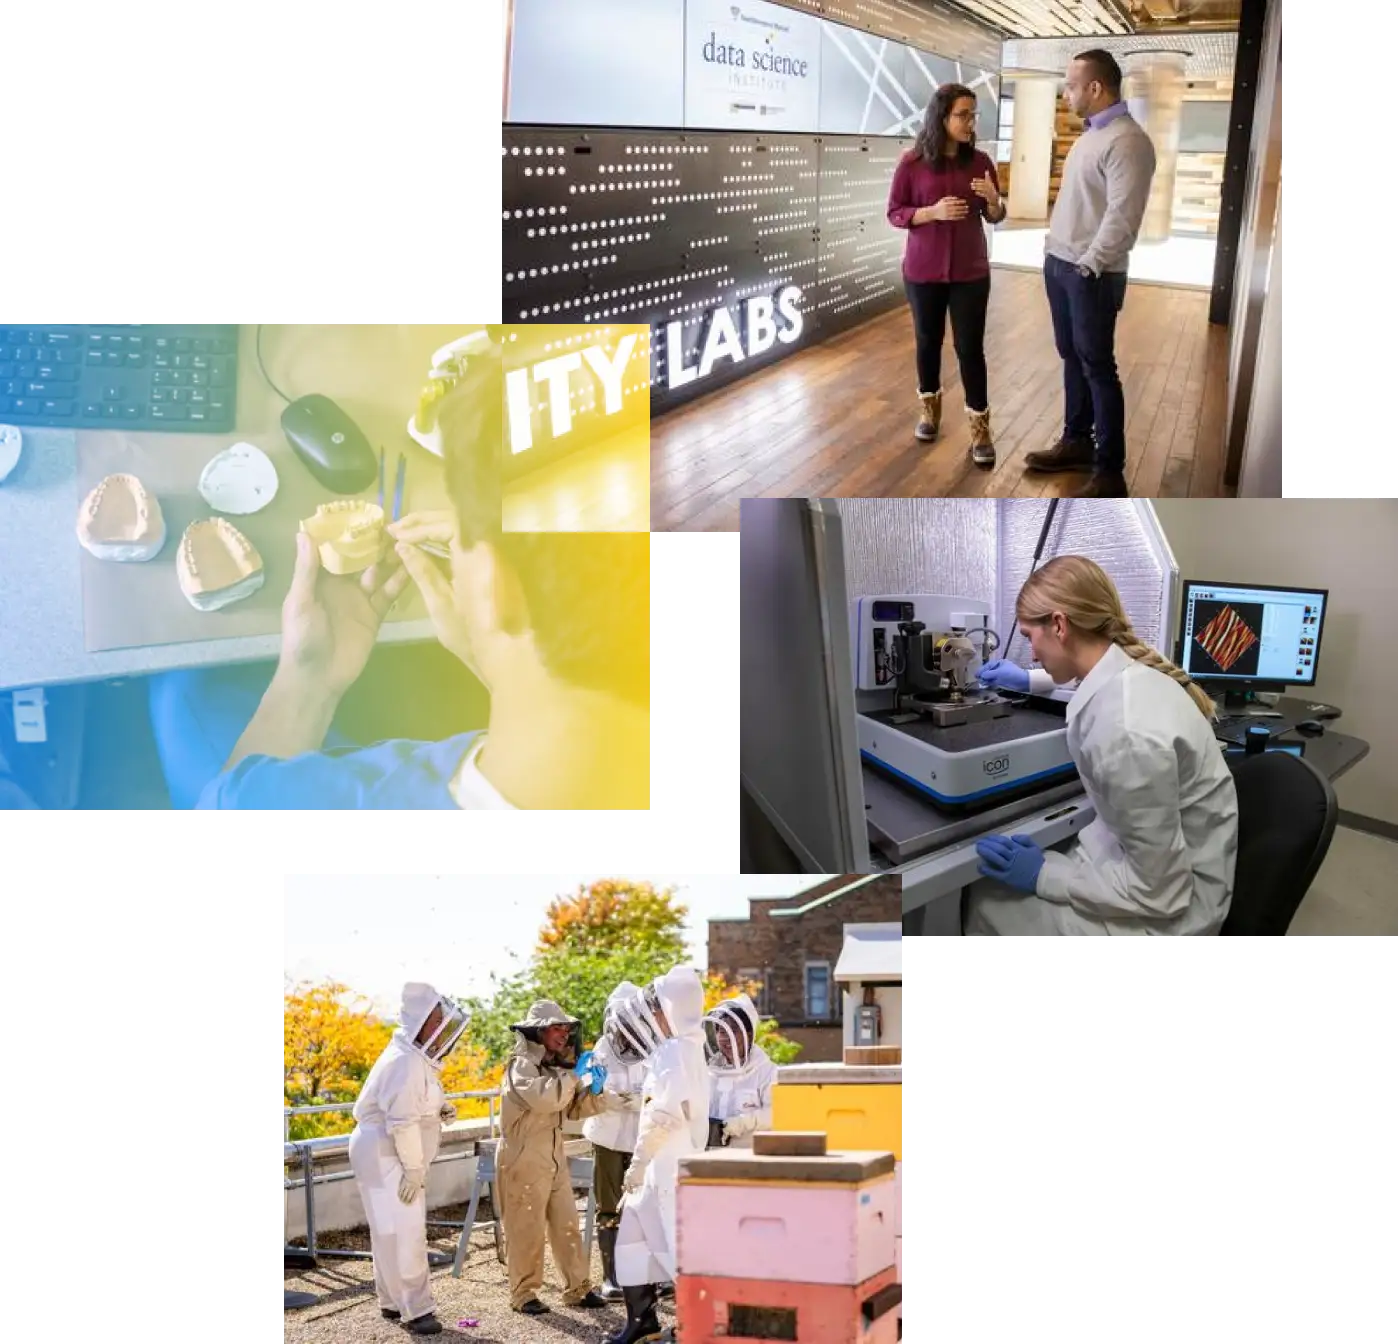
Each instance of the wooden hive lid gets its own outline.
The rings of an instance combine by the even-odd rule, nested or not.
[[[680,1179],[759,1184],[768,1182],[857,1185],[895,1173],[895,1158],[891,1152],[857,1151],[830,1152],[823,1155],[764,1155],[753,1150],[731,1149],[712,1151],[680,1158]]]

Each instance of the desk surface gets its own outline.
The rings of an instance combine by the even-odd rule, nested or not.
[[[73,536],[79,501],[79,439],[71,430],[25,429],[22,461],[0,489],[0,690],[110,679],[182,668],[267,660],[279,653],[279,635],[264,634],[88,652],[83,609],[83,555]],[[267,326],[263,350],[270,374],[292,397],[318,391],[341,403],[374,442],[388,445],[390,477],[398,450],[409,454],[408,510],[441,507],[446,503],[439,463],[407,440],[405,427],[435,350],[461,334],[461,326]],[[645,531],[649,529],[649,422],[643,420],[640,432],[618,435],[517,480],[506,488],[504,526],[513,531]],[[278,423],[283,404],[262,379],[254,352],[255,325],[240,329],[237,431],[227,435],[125,435],[127,439],[161,449],[178,439],[205,462],[231,443],[263,436],[274,457],[284,444]],[[385,623],[381,643],[400,643],[435,637],[415,598],[402,619]],[[279,462],[279,469],[302,471],[300,464]]]
[[[272,659],[279,653],[280,635],[271,634],[88,653],[85,644],[80,550],[73,533],[79,502],[77,435],[64,429],[25,429],[25,449],[15,473],[0,487],[0,690],[116,678],[174,669]],[[406,443],[406,422],[433,350],[460,333],[459,326],[267,327],[263,348],[272,377],[294,397],[315,390],[341,401],[375,442]],[[252,348],[253,326],[244,326],[240,341],[237,430],[234,434],[197,436],[131,435],[132,440],[156,443],[180,436],[207,459],[246,436],[276,425],[283,405],[262,379]],[[410,482],[413,508],[438,507],[445,502],[438,463],[420,450],[404,446],[411,453]],[[385,624],[381,640],[391,644],[433,638],[431,621],[418,619]]]
[[[986,811],[966,814],[948,814],[904,786],[888,779],[873,767],[862,764],[862,779],[871,833],[871,856],[876,871],[893,870],[987,833],[1001,831],[1032,811],[1083,794],[1078,779]],[[1366,740],[1335,731],[1336,720],[1327,720],[1325,734],[1308,738],[1292,730],[1277,736],[1278,743],[1304,743],[1304,759],[1333,782],[1364,759],[1371,749]],[[1286,698],[1276,706],[1298,720],[1307,718],[1306,701]]]
[[[1277,742],[1284,744],[1302,743],[1304,759],[1333,782],[1364,759],[1369,754],[1370,746],[1366,740],[1339,732],[1336,727],[1340,719],[1325,720],[1325,733],[1317,737],[1308,737],[1292,729],[1277,734]],[[1275,707],[1293,720],[1302,721],[1314,717],[1306,708],[1312,701],[1297,697],[1281,697]],[[1269,721],[1260,717],[1258,723],[1265,728]]]

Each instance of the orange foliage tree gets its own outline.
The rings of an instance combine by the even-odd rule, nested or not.
[[[444,1061],[441,1078],[444,1089],[447,1093],[474,1091],[493,1091],[500,1086],[503,1076],[503,1065],[492,1064],[484,1050],[471,1044],[463,1037]],[[490,1107],[487,1099],[461,1099],[453,1103],[459,1119],[482,1117],[489,1114]]]
[[[284,1104],[287,1108],[355,1101],[373,1064],[393,1034],[394,1025],[375,1015],[369,1000],[340,983],[296,985],[284,995]],[[491,1065],[483,1052],[462,1040],[443,1063],[441,1079],[445,1092],[488,1090],[498,1087],[502,1070]],[[292,1117],[288,1131],[292,1139],[347,1133],[354,1127],[349,1110]],[[483,1099],[455,1102],[459,1119],[488,1114],[488,1102]]]
[[[284,1104],[288,1107],[328,1104],[355,1100],[372,1065],[392,1035],[392,1026],[372,1015],[369,1002],[343,985],[333,983],[297,985],[284,995]],[[354,1124],[348,1111],[291,1118],[290,1134],[293,1139],[348,1132]]]
[[[678,962],[684,956],[687,907],[675,902],[675,888],[658,889],[653,883],[606,879],[580,886],[572,896],[555,899],[549,906],[536,949],[541,956],[562,952],[575,956],[609,955],[640,948],[660,961]]]

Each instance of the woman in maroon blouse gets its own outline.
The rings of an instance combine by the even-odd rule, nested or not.
[[[914,433],[919,440],[934,441],[941,424],[941,347],[949,311],[970,426],[973,461],[982,466],[994,465],[983,336],[990,288],[989,258],[982,218],[997,224],[1006,216],[993,160],[975,147],[976,97],[967,86],[946,83],[935,92],[914,145],[902,158],[892,180],[887,213],[890,224],[908,230],[903,272],[915,329],[921,414]]]

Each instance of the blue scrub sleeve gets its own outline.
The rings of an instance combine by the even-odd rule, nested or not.
[[[473,732],[439,742],[391,740],[362,748],[346,748],[310,753],[286,760],[262,756],[250,756],[206,785],[199,800],[200,809],[301,810],[371,809],[382,810],[455,810],[456,804],[450,790],[451,781],[478,734]]]
[[[150,717],[154,739],[173,808],[180,810],[195,809],[210,784],[219,775],[258,708],[275,672],[275,664],[256,664],[243,666],[180,670],[151,677],[148,688]],[[332,728],[325,745],[331,749],[351,746],[350,740]]]

